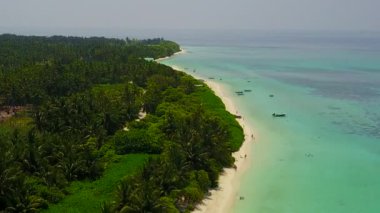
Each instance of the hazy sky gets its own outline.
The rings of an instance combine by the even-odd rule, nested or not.
[[[11,27],[18,28],[22,27],[87,28],[124,28],[135,29],[139,28],[146,29],[227,29],[304,30],[357,30],[380,31],[380,0],[186,0],[75,0],[0,0],[0,27]]]

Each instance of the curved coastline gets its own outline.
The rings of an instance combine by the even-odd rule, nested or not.
[[[187,53],[186,52],[185,50],[181,48],[179,52],[174,53],[173,55],[160,58],[153,60],[155,61],[159,63],[159,62],[170,58],[176,55],[183,54]]]
[[[243,128],[244,136],[244,141],[239,150],[233,154],[235,161],[236,168],[225,168],[219,179],[219,188],[217,189],[210,190],[210,195],[205,198],[201,204],[199,204],[193,212],[198,213],[211,213],[215,212],[224,213],[232,212],[231,211],[235,202],[239,201],[242,198],[236,193],[240,185],[240,181],[242,176],[249,167],[251,160],[251,146],[257,136],[253,134],[253,129],[245,119],[244,121],[244,114],[242,119],[236,119]],[[214,91],[215,95],[220,97],[226,108],[226,110],[233,114],[240,111],[236,105],[228,95],[225,88],[220,84],[214,81],[209,80],[185,71],[185,70],[178,66],[172,65],[173,69],[185,72],[195,78],[204,80],[208,87]],[[171,57],[164,57],[166,58],[156,59],[157,63],[169,58]],[[181,51],[174,55],[186,53],[182,48]]]

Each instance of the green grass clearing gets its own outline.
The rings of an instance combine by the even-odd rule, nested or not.
[[[68,190],[72,194],[67,196],[57,204],[50,205],[49,209],[42,212],[53,213],[91,213],[100,212],[101,203],[105,201],[113,201],[115,190],[119,182],[123,177],[134,174],[138,169],[142,167],[145,161],[149,158],[149,154],[129,154],[127,155],[120,156],[120,160],[108,166],[103,175],[100,179],[93,181],[78,181],[72,182]]]

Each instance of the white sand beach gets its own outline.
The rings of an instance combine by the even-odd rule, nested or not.
[[[159,62],[163,60],[167,59],[176,55],[183,54],[187,52],[183,49],[180,49],[180,51],[175,53],[171,56],[169,56],[161,58],[155,59],[156,62]]]
[[[240,182],[241,177],[244,173],[249,167],[250,163],[251,151],[251,146],[255,137],[253,137],[253,130],[244,119],[244,115],[242,119],[237,119],[239,123],[243,128],[245,136],[245,140],[241,147],[239,151],[232,154],[236,160],[235,165],[236,165],[236,169],[233,168],[225,169],[223,174],[219,177],[219,188],[216,190],[211,190],[211,195],[204,200],[202,205],[201,203],[194,212],[199,213],[212,213],[216,212],[221,213],[226,213],[231,212],[234,202],[238,202],[239,200],[244,198],[237,194],[237,189],[239,188]],[[225,91],[221,85],[213,81],[208,80],[204,82],[214,91],[216,95],[220,97],[225,105],[227,110],[231,113],[236,114],[239,110],[231,99],[226,95]]]
[[[210,191],[210,196],[206,197],[201,204],[196,207],[195,213],[227,213],[232,211],[233,204],[244,198],[237,194],[237,191],[239,187],[241,178],[244,173],[250,166],[251,148],[252,144],[257,136],[258,135],[253,135],[253,130],[249,124],[244,119],[244,114],[243,117],[237,120],[244,130],[245,140],[239,151],[232,154],[236,160],[235,162],[236,168],[231,168],[225,169],[219,180],[219,188]],[[225,89],[222,85],[214,81],[211,81],[207,79],[203,79],[204,81],[215,93],[222,100],[226,107],[226,110],[233,114],[239,114],[240,110],[238,108],[228,95]],[[186,72],[185,70],[177,66],[172,66],[172,68],[181,71]],[[187,72],[187,73],[198,79],[202,79],[202,78],[193,73]],[[182,50],[183,54],[186,51]]]

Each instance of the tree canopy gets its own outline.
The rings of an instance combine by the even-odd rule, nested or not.
[[[147,57],[156,58],[169,56],[180,50],[178,44],[161,38],[144,40],[129,39],[87,38],[55,36],[51,37],[0,35],[0,110],[12,110],[16,106],[21,108],[14,116],[0,123],[0,211],[11,212],[35,212],[41,209],[46,209],[70,195],[68,188],[73,181],[93,181],[102,178],[103,172],[122,155],[141,153],[151,155],[150,159],[132,172],[126,171],[125,176],[115,190],[115,195],[99,207],[99,212],[183,212],[192,210],[197,203],[201,201],[209,189],[218,185],[218,177],[224,167],[231,167],[235,161],[230,154],[239,148],[243,140],[242,130],[232,115],[226,112],[223,104],[206,85],[197,88],[193,85],[202,83],[183,73],[153,61],[143,60]],[[148,113],[144,119],[137,119],[142,112]]]

